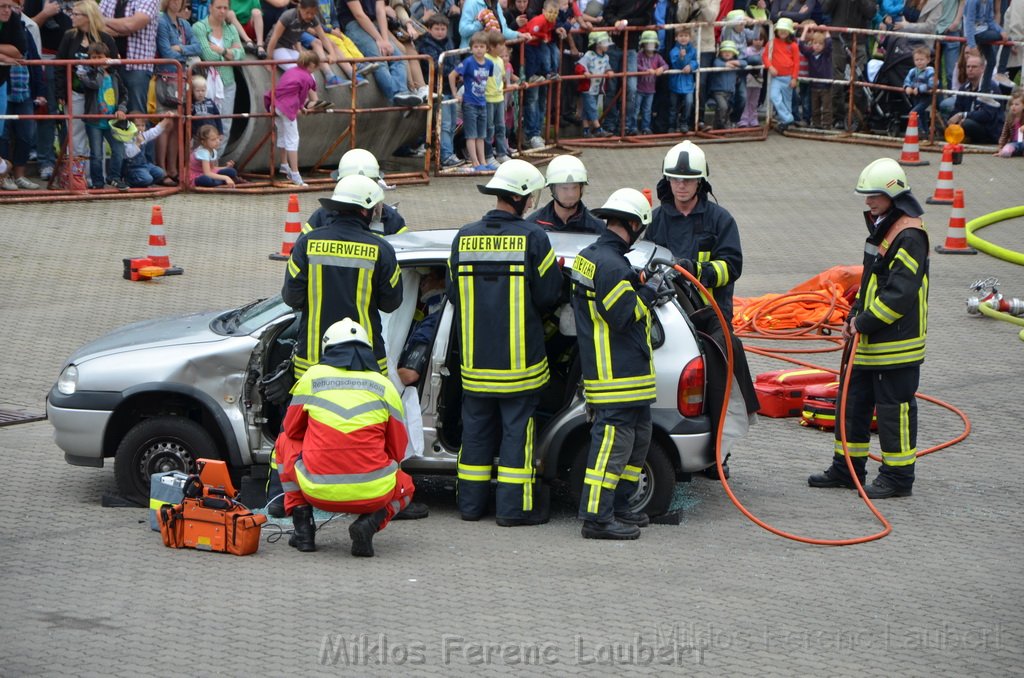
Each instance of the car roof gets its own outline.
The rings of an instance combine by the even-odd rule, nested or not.
[[[459,229],[444,229],[442,230],[409,231],[396,235],[388,236],[387,240],[394,246],[399,261],[414,263],[436,261],[446,261],[450,254],[452,243]],[[557,258],[564,258],[569,264],[580,251],[595,241],[596,235],[583,233],[563,233],[547,232]],[[627,256],[634,266],[642,267],[654,257],[671,259],[671,251],[647,241],[637,242]]]

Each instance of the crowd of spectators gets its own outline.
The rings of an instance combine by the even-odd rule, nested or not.
[[[471,157],[473,170],[489,169],[509,156],[507,141],[519,135],[519,107],[526,147],[545,145],[547,100],[558,87],[564,124],[584,136],[672,133],[761,125],[770,110],[780,132],[794,126],[875,131],[878,116],[890,126],[916,110],[925,129],[959,123],[971,143],[1021,145],[1021,138],[1007,140],[1021,67],[1021,46],[1001,43],[1024,40],[1024,0],[98,0],[0,0],[0,113],[17,116],[71,111],[75,116],[67,157],[89,159],[86,181],[90,187],[129,186],[124,144],[136,144],[157,184],[179,183],[177,127],[155,124],[142,144],[132,135],[145,132],[144,124],[118,134],[123,117],[181,112],[185,101],[193,100],[194,129],[214,127],[197,147],[222,153],[229,138],[237,91],[235,62],[270,58],[293,62],[312,52],[326,88],[374,83],[389,104],[418,106],[429,98],[427,61],[349,62],[354,59],[396,55],[428,55],[436,64],[442,52],[461,47],[468,52],[447,60],[440,78],[441,160],[446,167],[458,167]],[[0,156],[7,159],[0,190],[41,188],[26,172],[33,161],[43,182],[50,180],[66,133],[58,122],[0,118]],[[144,63],[155,59],[222,62],[188,83],[180,83],[175,66]],[[828,81],[849,79],[851,58],[856,78],[891,85],[882,95],[868,87],[854,87],[854,111],[847,110],[849,88]],[[69,68],[20,64],[39,58],[139,60],[107,66],[94,61]],[[468,100],[473,108],[470,153],[456,147],[455,133]],[[641,31],[641,27],[720,21],[717,28]],[[829,27],[897,31],[891,35],[856,35]],[[473,43],[480,46],[475,70],[464,62]],[[963,38],[963,42],[935,42],[933,35]],[[624,68],[637,77],[603,77]],[[958,95],[932,97],[936,89],[956,90]],[[292,147],[281,164],[298,164]],[[471,70],[473,82],[468,94],[461,84]],[[403,149],[415,154],[422,139]]]

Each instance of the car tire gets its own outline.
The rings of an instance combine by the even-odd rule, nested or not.
[[[638,489],[631,501],[631,509],[635,511],[643,511],[652,516],[658,516],[667,512],[673,499],[676,481],[674,468],[663,445],[653,439],[644,464]],[[582,495],[583,479],[588,459],[590,444],[589,438],[577,453],[569,473],[569,488],[572,499],[578,507]]]
[[[163,416],[143,420],[128,431],[119,445],[115,454],[114,467],[115,480],[121,494],[126,498],[142,504],[147,504],[150,490],[150,476],[154,473],[170,471],[195,472],[197,458],[218,458],[216,444],[208,432],[197,423],[187,418],[175,416]]]

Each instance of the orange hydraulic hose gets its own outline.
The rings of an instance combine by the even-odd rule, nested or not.
[[[716,433],[716,466],[721,483],[731,501],[743,515],[760,527],[776,535],[802,543],[827,546],[844,546],[865,543],[881,539],[891,533],[892,526],[868,498],[854,470],[846,439],[845,417],[837,417],[841,441],[848,469],[854,481],[858,493],[871,512],[882,525],[883,530],[867,536],[842,539],[826,539],[801,536],[777,528],[760,519],[745,507],[735,495],[727,481],[721,456],[717,452],[721,447],[726,417],[722,416],[719,421]],[[969,420],[960,410],[937,399],[917,394],[923,399],[945,407],[958,414],[965,423],[965,431],[952,440],[919,453],[917,456],[923,456],[952,445],[966,438],[970,430]],[[703,286],[697,278],[678,265],[672,265],[675,270],[697,287],[710,304],[723,328],[728,328],[725,318],[709,290]],[[726,411],[731,394],[735,361],[732,343],[726,331],[726,350],[728,377],[723,397],[723,412]],[[849,343],[850,354],[845,364],[845,372],[842,391],[837,402],[837,414],[840,410],[838,403],[845,403],[856,350],[856,333]],[[793,358],[771,355],[771,350],[757,349],[755,353],[818,369],[826,369]],[[835,374],[837,370],[827,370]]]

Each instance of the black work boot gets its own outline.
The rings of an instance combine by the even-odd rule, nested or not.
[[[405,508],[394,516],[392,520],[418,520],[428,517],[429,513],[429,509],[426,504],[419,502],[411,502]]]
[[[351,555],[361,557],[374,557],[372,540],[386,516],[386,509],[381,509],[371,514],[363,514],[352,523],[349,528],[349,533],[352,540]]]
[[[895,477],[884,472],[880,472],[878,476],[873,480],[871,484],[865,486],[865,493],[869,499],[878,499],[894,497],[904,497],[912,495],[912,477],[910,485],[901,481],[902,479],[897,476]]]
[[[650,519],[647,513],[636,511],[624,510],[615,512],[615,520],[626,525],[634,525],[641,528],[650,526]]]
[[[316,527],[311,506],[306,505],[294,508],[292,512],[293,526],[293,533],[289,540],[289,545],[296,548],[302,552],[311,552],[316,551],[315,538]]]
[[[640,528],[636,525],[628,525],[621,523],[616,520],[612,520],[607,522],[601,523],[594,521],[585,521],[582,527],[581,533],[584,538],[589,539],[622,540],[634,540],[640,537]]]
[[[838,457],[830,467],[823,472],[809,476],[808,481],[809,486],[819,488],[844,488],[855,489],[856,486],[846,466],[845,458]],[[853,462],[854,468],[862,485],[866,482],[865,460],[854,459]]]

